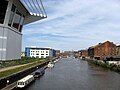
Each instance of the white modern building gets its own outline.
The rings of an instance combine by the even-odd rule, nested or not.
[[[26,47],[25,50],[25,55],[28,57],[43,58],[54,57],[56,56],[56,51],[54,49],[48,48],[44,48],[34,47],[30,46],[32,47]]]
[[[44,7],[41,0],[0,0],[0,60],[7,60],[20,59],[21,57],[21,48],[22,32],[21,34],[23,25],[25,25],[35,21],[43,19],[47,17],[46,13],[44,9]]]

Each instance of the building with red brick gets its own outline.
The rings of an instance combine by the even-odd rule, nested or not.
[[[79,53],[80,51],[80,56],[83,57],[88,57],[88,50],[80,50]]]
[[[106,57],[113,56],[117,55],[116,54],[116,46],[113,42],[107,41],[103,43],[99,43],[99,44],[95,46],[89,47],[88,52],[88,56],[90,56],[90,58],[94,58],[100,60],[106,60]]]
[[[62,58],[66,58],[71,56],[71,54],[70,53],[64,52],[65,53],[61,53],[60,55]]]
[[[119,44],[116,48],[116,55],[119,56],[120,56],[120,46]]]
[[[73,53],[75,54],[73,55],[75,58],[79,58],[80,57],[80,53],[77,51]]]

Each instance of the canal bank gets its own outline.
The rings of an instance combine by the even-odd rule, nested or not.
[[[47,61],[40,64],[37,64],[37,65],[26,69],[14,74],[8,76],[3,78],[0,78],[0,89],[1,89],[11,84],[12,84],[18,80],[24,77],[33,72],[42,67],[43,67],[48,64],[49,61]],[[12,86],[14,87],[13,84]]]
[[[120,74],[119,74],[115,72],[110,71],[110,70],[99,67],[97,67],[93,65],[89,65],[87,61],[85,61],[73,58],[63,58],[57,63],[56,63],[54,68],[48,68],[46,69],[46,73],[41,78],[37,80],[27,88],[24,90],[119,90],[120,88]]]
[[[120,73],[120,65],[110,64],[103,62],[99,60],[100,61],[96,60],[88,60],[87,59],[88,63],[93,64],[100,67],[108,69],[112,71],[114,71]]]

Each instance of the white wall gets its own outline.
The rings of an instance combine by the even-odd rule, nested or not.
[[[7,37],[6,38],[7,31],[5,30],[6,29],[1,26],[0,27],[0,60],[5,60],[6,58],[6,49]]]
[[[107,62],[109,65],[112,64],[120,65],[120,61],[107,61]]]
[[[45,58],[50,56],[50,50],[38,50],[36,47],[36,49],[32,50],[34,49],[30,49],[30,57],[36,57],[43,58],[41,57]],[[48,53],[45,52],[47,51]],[[39,54],[39,55],[35,55],[38,54]],[[43,55],[40,54],[45,54]],[[46,55],[47,54],[49,55]]]
[[[14,31],[7,27],[2,28],[4,27],[0,27],[0,60],[5,60],[20,59],[21,57],[21,41],[22,35]]]
[[[10,59],[20,59],[21,57],[21,41],[22,35],[14,31],[7,29],[7,38],[8,36],[7,41],[7,53],[6,51],[7,57],[5,58],[9,60]]]

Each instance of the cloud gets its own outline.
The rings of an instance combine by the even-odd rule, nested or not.
[[[44,3],[43,1],[47,14],[48,14],[48,18],[43,20],[38,21],[25,26],[23,32],[23,49],[29,42],[29,45],[33,44],[42,46],[43,47],[49,45],[47,46],[55,48],[59,48],[62,50],[70,50],[72,49],[77,50],[83,48],[87,48],[92,45],[95,45],[96,43],[103,42],[107,40],[113,41],[115,43],[119,43],[120,41],[118,38],[119,38],[120,28],[120,1],[118,0],[44,0]]]

